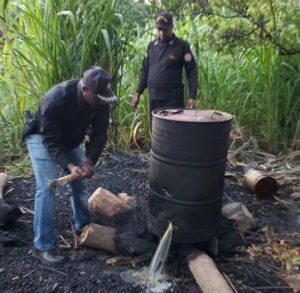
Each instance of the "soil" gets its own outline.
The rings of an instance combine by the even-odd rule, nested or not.
[[[69,260],[58,266],[52,267],[46,267],[31,257],[31,251],[33,235],[32,228],[35,183],[33,177],[14,177],[6,188],[4,196],[7,203],[25,207],[23,216],[12,226],[0,231],[0,292],[124,292],[128,293],[139,292],[146,292],[146,288],[131,277],[135,271],[143,271],[150,263],[151,258],[147,257],[142,262],[113,265],[106,264],[107,260],[120,255],[114,255],[105,251],[82,247],[75,249],[72,227],[70,202],[66,190],[62,190],[57,194],[56,215],[57,235],[60,252]],[[220,270],[230,279],[232,284],[238,292],[293,292],[281,277],[282,265],[274,260],[269,256],[263,254],[253,259],[250,258],[246,248],[253,244],[266,243],[265,232],[266,225],[278,239],[285,239],[292,247],[300,244],[299,233],[299,213],[296,200],[288,199],[290,205],[282,205],[273,196],[262,200],[243,187],[235,177],[225,177],[224,204],[235,201],[243,202],[253,215],[257,225],[256,230],[245,235],[246,244],[226,252],[221,252],[215,261]],[[149,153],[142,153],[130,154],[116,151],[111,153],[105,152],[102,156],[95,176],[87,181],[88,188],[91,193],[99,187],[106,188],[115,194],[125,192],[129,195],[135,197],[137,205],[137,214],[144,215],[138,218],[143,226],[146,220],[147,208],[147,201],[149,193],[148,177],[149,173]],[[171,250],[165,270],[167,280],[172,286],[163,292],[201,292],[188,269],[183,247],[177,244],[172,244]],[[284,189],[280,187],[276,196],[287,201]],[[236,174],[242,174],[243,170],[231,169]],[[151,241],[157,245],[158,241],[154,236]]]

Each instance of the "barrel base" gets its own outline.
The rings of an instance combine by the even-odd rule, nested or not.
[[[192,244],[207,242],[212,240],[216,237],[217,231],[208,231],[202,230],[204,231],[198,231],[198,233],[193,232],[193,233],[189,232],[179,231],[177,226],[174,226],[172,241],[179,243]],[[158,237],[162,237],[164,234],[168,226],[168,222],[164,220],[164,223],[160,222],[154,220],[153,217],[148,217],[147,222],[147,227],[150,232]]]
[[[198,243],[210,241],[217,235],[221,220],[222,199],[220,198],[210,203],[206,202],[202,204],[197,203],[190,205],[177,204],[169,199],[165,199],[158,195],[155,191],[151,190],[152,195],[149,199],[149,208],[147,220],[147,227],[150,232],[158,237],[162,237],[168,226],[169,222],[172,222],[173,226],[173,241],[180,243]]]

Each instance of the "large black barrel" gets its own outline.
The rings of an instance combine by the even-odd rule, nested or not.
[[[148,221],[148,228],[154,235],[162,236],[170,220],[174,225],[173,237],[174,241],[185,243],[194,243],[212,240],[216,235],[220,223],[225,170],[229,136],[231,125],[232,116],[226,113],[209,110],[158,109],[152,112],[152,128],[150,174],[150,191]]]

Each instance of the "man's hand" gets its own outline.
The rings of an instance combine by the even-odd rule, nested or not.
[[[188,100],[187,108],[190,109],[195,109],[196,107],[196,100],[191,98]]]
[[[67,167],[71,174],[76,174],[80,176],[81,179],[82,177],[82,175],[83,171],[81,167],[79,166],[73,165],[75,164],[70,163]]]
[[[82,172],[82,177],[86,178],[90,178],[94,175],[95,171],[94,166],[91,160],[90,159],[86,159],[81,165],[80,168],[81,166]]]
[[[131,106],[134,110],[138,105],[140,100],[140,95],[139,93],[135,93],[131,101]]]
[[[92,162],[88,159],[87,159],[79,166],[77,166],[71,163],[67,166],[70,172],[71,173],[75,173],[79,175],[81,179],[84,178],[91,178],[94,174],[95,171]]]

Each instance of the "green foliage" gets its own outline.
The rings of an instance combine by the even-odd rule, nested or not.
[[[130,100],[137,86],[142,60],[148,44],[155,36],[155,19],[157,12],[167,9],[175,15],[174,29],[177,35],[189,41],[198,63],[200,91],[197,108],[210,108],[226,111],[235,115],[239,124],[248,128],[265,149],[274,152],[288,150],[290,140],[299,140],[300,110],[300,16],[299,1],[295,0],[284,1],[274,0],[251,1],[241,0],[187,1],[183,2],[170,0],[154,1],[148,7],[143,1],[117,0],[93,0],[81,1],[77,0],[37,1],[32,0],[14,1],[4,1],[0,9],[0,88],[1,92],[0,105],[0,166],[24,157],[24,145],[21,141],[23,117],[22,113],[26,108],[35,110],[42,94],[56,83],[71,78],[79,78],[83,70],[94,64],[102,66],[112,74],[114,88],[120,98],[117,106],[112,109],[112,121],[109,134],[111,143],[125,149],[149,147],[148,91],[145,91],[137,110],[133,112],[130,106]],[[26,162],[18,165],[26,166]]]
[[[10,149],[17,156],[21,156],[23,151],[21,137],[23,117],[22,113],[26,108],[35,110],[41,96],[53,85],[64,80],[74,78],[80,78],[82,72],[90,66],[96,64],[101,66],[111,73],[115,91],[119,92],[118,85],[121,81],[120,71],[124,58],[130,58],[127,51],[127,47],[136,30],[146,21],[145,14],[148,8],[144,5],[138,4],[130,7],[129,1],[98,1],[94,0],[84,1],[41,1],[26,0],[22,1],[9,1],[4,12],[2,9],[3,20],[0,25],[6,29],[1,29],[3,36],[0,75],[2,97],[0,101],[0,123],[3,136],[1,144],[4,149]]]
[[[212,41],[216,49],[224,51],[226,49],[232,52],[238,51],[242,48],[250,48],[256,45],[269,43],[277,49],[281,54],[290,55],[300,53],[300,13],[299,2],[296,0],[283,1],[277,0],[264,0],[260,1],[256,0],[250,2],[246,0],[220,1],[219,0],[209,1],[202,0],[200,3],[206,3],[206,7],[202,5],[198,6],[198,14],[204,16],[205,22],[210,25],[213,30]]]
[[[257,137],[264,148],[275,153],[281,150],[287,150],[291,139],[296,136],[296,126],[300,116],[300,54],[292,54],[288,56],[282,53],[281,44],[279,47],[269,42],[247,45],[242,41],[236,43],[233,50],[229,50],[225,46],[221,52],[215,41],[219,35],[219,31],[215,31],[215,25],[206,17],[192,18],[188,16],[178,22],[178,35],[188,39],[197,58],[200,75],[201,96],[198,107],[211,108],[228,111],[236,116],[239,123],[250,129],[252,134]],[[284,47],[291,48],[294,43],[293,35],[290,35],[290,42],[285,42]],[[218,17],[220,28],[220,22],[225,29],[228,22],[222,23],[223,18]]]

